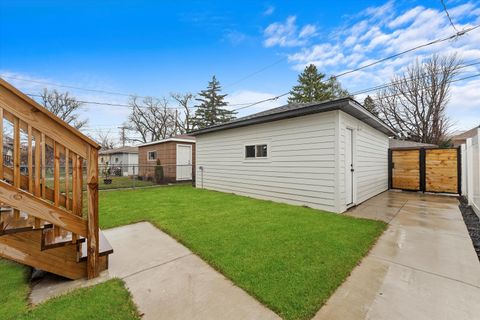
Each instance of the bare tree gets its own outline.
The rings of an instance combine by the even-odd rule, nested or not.
[[[164,139],[172,136],[176,134],[175,119],[175,113],[168,105],[168,100],[164,99],[157,99],[149,97],[146,98],[141,101],[136,97],[132,97],[129,102],[129,104],[132,108],[132,112],[129,117],[128,125],[128,129],[139,135],[139,137],[130,138],[131,141],[143,143]]]
[[[61,119],[71,125],[78,129],[79,129],[86,125],[89,119],[80,120],[80,115],[77,113],[80,109],[83,104],[74,97],[70,96],[68,92],[62,93],[56,90],[48,91],[48,89],[44,89],[40,96],[42,100],[43,106],[56,115]]]
[[[450,82],[458,73],[461,62],[456,55],[441,57],[434,55],[422,63],[417,61],[410,65],[403,74],[394,76],[390,86],[378,92],[375,104],[380,117],[403,137],[416,141],[426,143],[441,144],[445,139],[451,124],[446,114],[446,108],[449,98]]]
[[[115,148],[115,143],[113,139],[110,135],[110,130],[106,132],[98,131],[97,132],[95,139],[96,140],[97,140],[100,145],[102,150],[109,150]]]
[[[182,111],[176,110],[175,115],[175,122],[176,132],[180,134],[184,134],[188,132],[193,129],[192,120],[194,114],[191,106],[190,106],[194,99],[194,94],[188,93],[171,93],[170,96],[175,100]]]

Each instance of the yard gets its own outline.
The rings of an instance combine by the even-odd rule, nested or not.
[[[27,268],[12,262],[0,259],[0,319],[10,320],[29,319],[41,320],[58,319],[80,320],[84,319],[113,320],[130,320],[139,319],[136,309],[131,300],[128,292],[124,287],[122,281],[115,279],[87,289],[80,289],[61,297],[53,299],[34,308],[28,307],[27,297],[29,290]]]
[[[100,192],[100,225],[105,229],[141,221],[149,221],[175,238],[265,305],[285,319],[309,319],[344,280],[367,252],[387,225],[381,222],[354,218],[291,205],[281,204],[223,193],[193,188],[187,184],[156,188]],[[106,319],[105,310],[116,313],[108,315],[113,319],[135,319],[136,315],[121,281],[116,280],[53,300],[30,311],[23,317],[40,318],[45,315],[57,314],[56,310],[62,309],[62,315],[68,314],[65,310],[76,308],[82,300],[83,316],[92,315]],[[2,293],[0,300],[7,299],[0,305],[0,318],[17,318],[27,310],[25,297],[28,290],[23,267],[0,261],[0,289]],[[102,310],[102,305],[109,305],[108,309]]]
[[[185,185],[139,190],[128,190],[100,193],[100,228],[110,228],[140,221],[149,221],[181,242],[242,288],[285,319],[309,319],[344,280],[367,252],[385,228],[386,224],[376,221],[357,219],[302,207],[281,204],[223,193],[194,188]]]

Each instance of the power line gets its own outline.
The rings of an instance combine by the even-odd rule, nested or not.
[[[446,5],[444,1],[445,0],[441,0],[441,2],[443,6],[445,13],[452,27],[455,31],[457,34],[458,32],[458,31],[453,22],[451,18]]]
[[[394,81],[376,86],[363,89],[353,92],[350,94],[353,96],[379,90],[382,89],[387,88],[396,84],[403,82],[403,78],[402,80]],[[467,64],[458,67],[460,68],[457,69],[461,69],[480,64],[480,62],[471,63],[474,61],[480,60],[480,58],[469,61]],[[413,77],[406,80],[408,81],[412,81],[422,79],[430,76],[431,75],[426,75],[422,77]]]
[[[461,31],[447,37],[434,40],[408,49],[393,55],[383,58],[377,60],[373,62],[359,67],[354,69],[349,70],[331,77],[335,79],[373,66],[386,61],[400,56],[410,52],[436,44],[447,41],[466,34],[480,27],[480,24],[475,26]],[[249,108],[250,107],[264,102],[277,100],[279,98],[289,94],[289,92],[287,92],[268,99],[262,100],[240,108],[234,109],[232,111],[237,111],[243,109]],[[323,84],[329,80],[325,80],[327,81],[322,81]]]
[[[337,78],[365,69],[383,62],[400,56],[410,52],[414,51],[436,44],[451,40],[463,35],[476,29],[480,27],[480,24],[473,27],[466,29],[444,38],[434,40],[408,49],[398,53],[375,61],[359,67],[333,76],[333,78]]]
[[[224,89],[235,85],[260,73],[286,60],[286,57],[282,57],[282,58],[276,61],[253,72],[235,81],[224,86]]]
[[[459,37],[480,27],[480,25],[476,25],[476,26],[468,28],[444,38],[434,40],[412,48],[405,50],[401,52],[375,61],[351,70],[332,76],[332,78],[338,78],[370,67],[405,54],[425,47],[443,42]],[[47,84],[54,86],[97,92],[109,94],[114,94],[126,96],[131,96],[131,94],[101,90],[78,87],[74,86],[62,85],[46,82],[9,76],[5,76],[3,77],[36,83]],[[287,92],[280,95],[270,98],[250,103],[232,104],[228,106],[238,106],[242,105],[242,107],[233,110],[235,111],[251,107],[258,104],[269,101],[274,101],[290,93]],[[78,101],[87,104],[102,105],[106,106],[132,108],[126,104],[91,101]],[[238,82],[250,77],[260,72],[262,72],[259,70],[237,81]],[[262,70],[280,62],[280,59],[272,64],[261,69]],[[28,94],[29,96],[36,97],[41,97],[40,95],[32,94]],[[176,108],[166,107],[170,109],[176,110],[184,108]]]
[[[134,94],[111,91],[110,91],[98,89],[79,87],[77,86],[60,84],[51,82],[28,79],[20,77],[14,76],[2,75],[1,77],[15,80],[27,82],[34,83],[56,87],[60,87],[65,88],[85,91],[94,92],[112,95],[127,96],[127,97],[134,96],[141,98],[146,98],[146,96],[139,96]]]
[[[452,83],[469,79],[478,77],[480,76],[480,72],[476,74],[472,75],[461,78],[451,80],[446,83]],[[397,96],[403,96],[400,94],[394,94],[390,95],[381,97],[377,97],[371,100],[376,101],[380,100]],[[421,89],[422,91],[425,90],[432,88],[434,86],[429,86]]]
[[[263,103],[269,101],[273,101],[277,100],[282,97],[287,95],[291,92],[288,92],[271,98],[269,98],[262,100],[249,104],[249,105],[234,109],[231,111],[236,111],[247,108]]]

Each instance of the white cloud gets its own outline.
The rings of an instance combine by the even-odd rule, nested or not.
[[[388,22],[388,27],[391,28],[396,28],[410,22],[417,17],[420,12],[424,10],[424,8],[420,6],[414,7],[416,8],[411,9],[395,18],[394,20],[389,23]]]
[[[315,34],[316,34],[316,26],[315,26],[311,24],[306,24],[302,29],[299,34],[299,38],[311,37],[312,36]]]
[[[296,16],[289,16],[285,22],[276,22],[269,25],[265,28],[264,33],[265,40],[264,41],[264,45],[267,47],[279,46],[282,47],[292,47],[305,45],[311,37],[315,36],[317,29],[315,25],[309,24],[303,26],[298,32],[298,27],[296,23]]]
[[[343,24],[322,41],[302,41],[297,30],[298,21],[293,17],[282,25],[283,40],[272,41],[269,46],[276,45],[287,47],[288,40],[296,40],[294,44],[301,47],[293,51],[289,49],[288,59],[294,70],[299,71],[312,62],[328,76],[337,74],[356,68],[436,39],[444,38],[455,33],[442,8],[432,8],[417,6],[399,10],[392,0],[381,6],[368,8],[356,15],[353,20],[349,17],[349,27]],[[418,59],[422,60],[436,53],[445,55],[456,53],[466,62],[480,58],[480,28],[454,40],[430,46],[399,56],[363,70],[349,74],[339,79],[346,88],[352,92],[388,82],[394,74],[403,72],[407,65]],[[457,127],[467,127],[473,122],[467,117],[463,117],[461,112],[468,113],[470,118],[475,114],[476,120],[480,119],[480,80],[473,79],[452,84],[451,98],[448,111],[457,121]],[[457,5],[450,4],[449,11],[458,30],[469,28],[480,22],[480,4],[469,3]],[[458,77],[466,76],[480,72],[480,66],[466,70]],[[314,33],[320,28],[318,24],[312,24],[315,28]],[[279,30],[281,26],[277,25],[275,30]]]
[[[272,15],[275,11],[275,7],[273,6],[268,6],[263,13],[263,15],[267,16]]]
[[[234,45],[238,45],[245,41],[247,38],[247,36],[245,34],[235,30],[230,30],[225,33],[224,38],[226,40],[232,44]]]

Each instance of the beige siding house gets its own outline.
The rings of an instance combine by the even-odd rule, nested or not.
[[[196,141],[196,158],[197,162],[196,187],[229,192],[264,199],[338,212],[343,212],[349,207],[364,201],[388,188],[388,154],[389,136],[395,135],[387,126],[352,99],[343,99],[324,103],[304,105],[288,105],[238,119],[226,124],[195,131]]]

